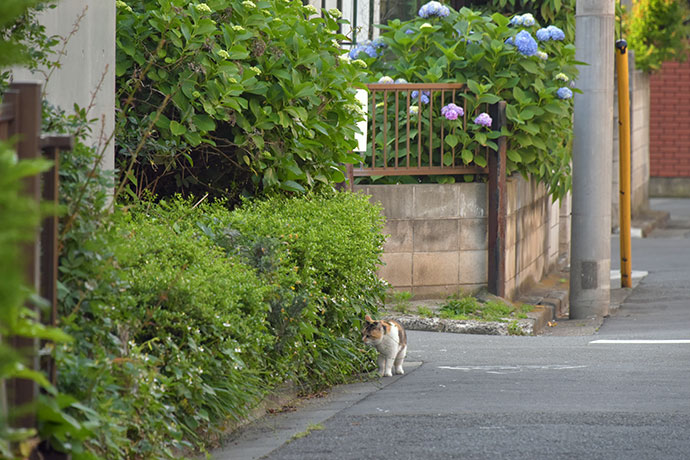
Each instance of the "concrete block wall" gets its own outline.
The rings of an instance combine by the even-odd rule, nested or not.
[[[374,185],[355,186],[355,190],[370,195],[372,201],[380,203],[387,220],[385,230],[389,237],[384,247],[383,262],[379,275],[390,283],[394,290],[411,292],[415,298],[441,298],[460,292],[474,292],[488,284],[488,222],[487,213],[488,201],[486,183],[463,183],[458,184]],[[507,256],[506,293],[511,299],[526,282],[538,281],[551,269],[558,259],[560,240],[559,215],[558,203],[552,204],[543,186],[516,176],[508,181]]]
[[[539,281],[557,265],[560,249],[560,211],[558,202],[553,203],[545,187],[534,180],[527,181],[519,176],[509,180],[507,184],[508,206],[506,237],[506,293],[509,298],[516,297],[520,290]]]

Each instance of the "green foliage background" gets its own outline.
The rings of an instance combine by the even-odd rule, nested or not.
[[[689,30],[686,22],[689,16],[688,6],[686,2],[679,0],[637,0],[634,4],[628,27],[628,45],[635,53],[635,64],[638,69],[650,72],[659,70],[664,61],[683,61],[687,59]]]

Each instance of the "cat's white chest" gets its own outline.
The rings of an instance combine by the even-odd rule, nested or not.
[[[374,346],[380,354],[381,354],[387,359],[394,359],[397,355],[401,349],[401,345],[398,340],[397,340],[399,336],[397,328],[393,326],[390,332],[382,337],[379,343],[375,344]]]

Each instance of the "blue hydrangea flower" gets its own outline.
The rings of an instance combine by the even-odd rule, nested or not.
[[[363,43],[357,45],[350,50],[349,55],[350,59],[354,60],[360,58],[361,53],[365,53],[369,57],[376,58],[379,54],[376,47],[373,43]]]
[[[563,31],[559,28],[555,26],[551,25],[546,28],[549,32],[550,38],[552,40],[560,41],[565,39],[565,35]]]
[[[422,104],[428,104],[429,102],[430,91],[424,90],[423,90],[421,95],[420,100]],[[411,98],[414,100],[419,96],[419,92],[417,90],[413,90],[411,94]]]
[[[405,34],[410,35],[415,33],[416,32],[412,29],[407,29],[405,32]]]
[[[455,120],[460,117],[464,116],[464,111],[462,107],[460,107],[453,103],[451,103],[441,108],[441,113],[446,119],[451,120]]]
[[[372,46],[377,49],[382,48],[386,48],[388,45],[384,42],[382,38],[378,38],[371,42],[371,44]]]
[[[512,18],[511,17],[510,25],[515,26],[519,26],[523,25],[523,19],[522,15],[517,15]]]
[[[556,94],[557,94],[558,98],[563,99],[568,99],[572,98],[573,94],[573,93],[569,88],[565,87],[562,87],[557,90]]]
[[[430,1],[421,7],[418,13],[419,17],[426,18],[437,16],[438,17],[445,17],[449,15],[450,11],[448,7],[442,4],[437,1]]]
[[[542,28],[538,30],[537,29],[536,35],[537,39],[541,41],[547,41],[551,38],[549,30],[546,28]]]
[[[522,25],[526,27],[530,27],[534,25],[535,25],[535,20],[532,14],[528,13],[522,15]]]
[[[514,40],[515,45],[520,53],[526,56],[531,56],[536,54],[538,50],[538,47],[536,42],[529,32],[522,30],[516,36]]]
[[[505,44],[510,45],[515,45],[514,38],[512,37],[510,37],[505,40]]]
[[[484,113],[480,113],[474,120],[474,123],[478,125],[487,127],[491,127],[492,123],[492,119],[491,118],[487,113],[483,112]]]

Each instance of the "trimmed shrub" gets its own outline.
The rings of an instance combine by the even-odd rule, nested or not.
[[[242,418],[265,393],[288,379],[303,385],[305,391],[344,381],[372,366],[372,354],[360,344],[359,329],[364,312],[375,313],[386,286],[375,274],[383,242],[381,212],[362,195],[337,193],[249,202],[232,212],[221,203],[199,203],[179,198],[119,207],[83,246],[81,264],[71,264],[69,283],[80,300],[64,311],[63,323],[76,342],[59,347],[60,389],[73,395],[83,403],[70,412],[91,427],[96,435],[86,445],[98,457],[135,458],[176,458],[187,449],[203,450],[227,420]]]

